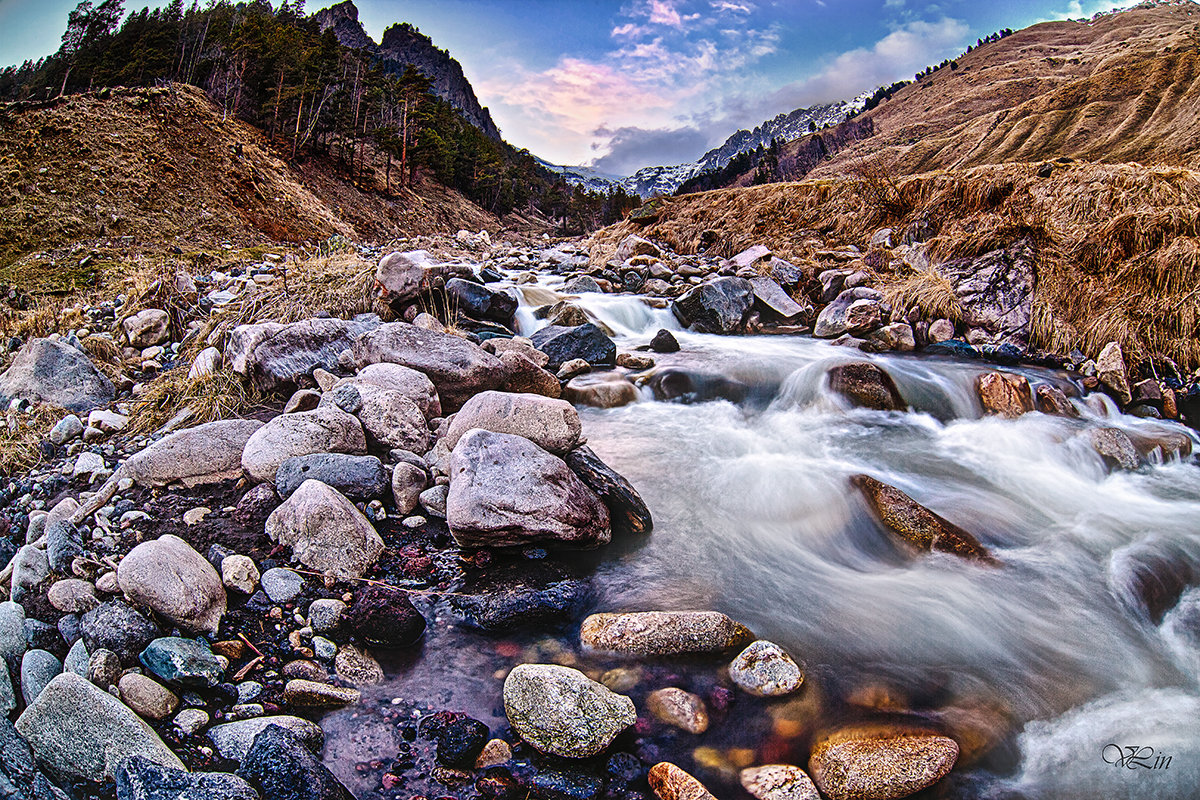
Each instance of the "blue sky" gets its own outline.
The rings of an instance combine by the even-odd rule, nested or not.
[[[410,21],[458,59],[508,141],[558,163],[589,163],[608,172],[627,174],[641,166],[693,160],[734,131],[801,106],[841,99],[912,74],[928,64],[956,55],[979,37],[1004,27],[1018,29],[1042,20],[1087,17],[1131,0],[824,0],[356,0],[362,23],[377,42],[389,23]],[[0,65],[54,52],[73,0],[0,0]],[[310,13],[330,3],[308,3]],[[125,0],[128,11],[146,4]]]

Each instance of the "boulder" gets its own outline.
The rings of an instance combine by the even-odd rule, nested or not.
[[[485,341],[483,345],[484,349],[500,357],[507,353],[515,353],[527,358],[540,368],[545,367],[549,361],[549,356],[533,346],[530,340],[520,336],[512,338],[493,338]]]
[[[277,416],[251,435],[247,441],[241,457],[242,468],[252,481],[259,483],[274,480],[281,464],[289,458],[317,453],[366,454],[366,440],[362,426],[357,419],[330,404],[311,411]]]
[[[264,424],[256,420],[227,420],[211,422],[173,433],[159,440],[132,456],[120,466],[114,476],[118,479],[126,477],[143,486],[157,487],[179,482],[188,487],[214,483],[241,476],[243,452],[249,440]]]
[[[211,728],[205,733],[223,758],[240,762],[245,758],[257,736],[270,726],[276,726],[292,732],[312,753],[320,753],[324,743],[324,734],[320,726],[309,720],[287,715],[260,717],[224,723]]]
[[[671,303],[671,310],[682,325],[698,332],[721,334],[729,334],[741,332],[755,301],[755,287],[746,279],[734,277],[723,277],[696,287]]]
[[[1048,384],[1041,384],[1036,387],[1034,394],[1037,410],[1046,414],[1072,418],[1079,418],[1079,412],[1070,401],[1062,390]]]
[[[159,309],[144,309],[122,320],[122,329],[131,347],[140,350],[165,343],[169,338],[170,317],[167,312]]]
[[[636,713],[632,699],[613,692],[574,669],[558,665],[522,664],[512,669],[504,682],[503,701],[509,722],[520,737],[541,752],[566,758],[585,758],[602,752],[618,734],[636,722]]]
[[[656,656],[713,653],[719,653],[746,646],[754,639],[753,634],[743,625],[718,612],[702,611],[654,611],[646,612],[594,614],[585,619],[580,632],[581,643],[586,650],[638,656]]]
[[[626,479],[602,461],[589,446],[581,445],[564,456],[564,461],[579,478],[602,500],[609,512],[611,528],[616,532],[637,534],[648,533],[654,527],[651,513],[638,492]]]
[[[376,315],[366,314],[347,320],[332,318],[314,318],[286,325],[274,323],[236,327],[230,334],[224,359],[239,374],[251,381],[260,391],[290,393],[301,379],[317,368],[332,370],[337,367],[339,354],[350,347],[355,338],[380,326],[380,320]]]
[[[243,779],[229,773],[190,773],[184,770],[163,766],[140,756],[132,756],[119,763],[114,775],[117,800],[259,800],[259,793]]]
[[[445,283],[445,290],[450,309],[458,312],[477,320],[487,320],[496,322],[502,325],[510,325],[518,304],[517,298],[507,292],[493,290],[481,284],[458,278],[452,278]]]
[[[730,677],[734,683],[750,694],[761,697],[781,696],[794,692],[800,688],[804,679],[803,670],[789,654],[778,645],[765,640],[759,640],[752,643],[735,658],[729,667]]]
[[[851,478],[851,483],[861,491],[876,519],[901,540],[922,551],[938,551],[994,564],[994,559],[985,547],[971,534],[921,505],[900,490],[860,473]]]
[[[272,540],[292,548],[293,558],[311,569],[340,578],[360,578],[377,560],[383,549],[383,542],[368,519],[345,497],[324,483],[312,479],[304,481],[292,495],[271,514],[266,523],[266,532]]]
[[[1122,406],[1128,405],[1132,399],[1122,348],[1119,343],[1114,341],[1105,345],[1096,361],[1097,377],[1101,383]]]
[[[47,339],[33,339],[18,351],[9,368],[0,377],[0,398],[7,406],[7,398],[19,398],[38,403],[48,403],[78,414],[89,412],[95,408],[106,405],[116,396],[112,382],[99,372],[84,353],[62,342],[53,342]]]
[[[497,433],[511,434],[525,438],[547,451],[560,456],[579,445],[582,429],[578,414],[570,403],[533,394],[519,394],[486,390],[467,401],[455,416],[446,434],[446,445],[453,449],[466,432],[473,429],[481,429]]]
[[[687,404],[717,399],[724,399],[736,404],[742,403],[750,394],[750,387],[740,381],[728,378],[716,372],[709,372],[687,367],[667,367],[655,369],[650,378],[649,385],[656,399],[662,401],[677,401]]]
[[[386,648],[407,647],[417,642],[422,636],[426,627],[426,621],[413,605],[407,593],[401,589],[375,585],[369,585],[356,592],[354,602],[343,614],[341,620],[344,625],[367,644]]]
[[[1102,458],[1109,468],[1117,468],[1130,471],[1137,469],[1140,464],[1139,453],[1128,435],[1118,428],[1105,427],[1092,429],[1088,432],[1089,440],[1093,448]]]
[[[863,335],[867,344],[862,348],[869,352],[886,352],[890,351],[905,352],[913,351],[916,346],[916,341],[914,331],[911,325],[906,322],[893,322]]]
[[[648,779],[652,789],[659,800],[717,800],[696,778],[670,762],[660,762],[650,769]]]
[[[17,731],[25,738],[39,761],[51,768],[59,776],[69,780],[87,780],[100,782],[113,776],[118,765],[127,757],[139,755],[154,763],[178,769],[184,768],[182,763],[151,728],[115,697],[74,673],[66,672],[54,678],[16,722]]]
[[[937,271],[952,282],[962,311],[962,321],[966,326],[982,328],[1003,337],[1026,341],[1029,337],[1035,276],[1036,255],[1029,240],[1022,239],[1003,249],[998,249],[975,258],[954,259],[938,264]]]
[[[114,600],[101,604],[83,615],[80,622],[80,633],[87,650],[95,657],[98,651],[103,650],[115,655],[119,661],[127,664],[134,662],[138,655],[159,633],[157,626],[122,600]]]
[[[564,399],[570,403],[597,408],[615,408],[636,402],[641,398],[638,388],[619,371],[605,371],[585,374],[570,378],[563,392]]]
[[[769,316],[784,321],[790,321],[802,316],[807,310],[794,300],[784,291],[780,284],[771,278],[765,276],[749,279],[753,291],[755,305]]]
[[[226,611],[227,600],[221,577],[207,560],[181,539],[171,534],[165,534],[156,540],[144,542],[133,548],[120,562],[117,573],[118,584],[126,596],[186,630],[215,634]]]
[[[599,293],[603,293],[604,289],[595,279],[587,275],[580,275],[568,281],[564,284],[563,290],[566,294]]]
[[[381,461],[373,456],[360,456],[337,453],[315,453],[291,458],[281,464],[275,476],[275,483],[279,495],[284,498],[290,497],[303,482],[310,479],[322,482],[349,498],[367,501],[384,496],[389,484],[388,477]]]
[[[354,411],[349,408],[342,409],[357,415],[366,436],[368,445],[375,450],[405,449],[416,452],[426,452],[432,444],[425,414],[415,402],[402,392],[384,388],[372,383],[355,381],[342,381],[322,398],[321,405],[336,404],[342,393],[349,392],[356,401]]]
[[[856,334],[865,332],[882,324],[883,314],[882,304],[883,298],[879,291],[866,287],[856,287],[843,290],[820,312],[815,323],[813,335],[819,338],[835,338],[846,333]]]
[[[979,376],[976,382],[977,391],[984,409],[985,413],[997,415],[1012,419],[1034,410],[1033,397],[1028,380],[1023,376],[1005,372],[989,372]]]
[[[673,353],[680,351],[680,346],[675,336],[668,330],[664,329],[660,329],[652,338],[649,344],[650,350],[657,353]]]
[[[264,798],[272,800],[354,800],[353,796],[309,749],[301,738],[291,731],[277,725],[270,725],[255,737],[236,774],[258,788]]]
[[[586,312],[578,306],[565,300],[554,304],[545,311],[545,318],[550,326],[571,327],[587,324],[590,320]],[[542,310],[538,309],[539,315]]]
[[[740,782],[747,792],[758,800],[820,800],[819,792],[807,774],[801,768],[790,765],[774,764],[743,769],[739,775]]]
[[[885,411],[905,411],[908,406],[891,377],[885,370],[871,362],[856,362],[832,367],[828,374],[830,389],[856,406],[871,409]]]
[[[534,345],[549,357],[546,369],[555,373],[564,363],[580,358],[593,366],[615,366],[616,345],[599,327],[589,322],[581,325],[570,327],[550,325],[535,332],[531,338]]]
[[[618,245],[614,255],[615,261],[624,262],[636,256],[642,255],[654,257],[661,257],[661,252],[657,245],[645,238],[631,234],[625,237]]]
[[[905,797],[933,785],[949,773],[958,758],[959,748],[953,739],[935,733],[878,727],[858,726],[839,730],[820,739],[815,745],[810,756],[808,772],[821,792],[832,800],[861,800],[866,797],[887,800]]]
[[[454,410],[479,391],[498,388],[508,376],[503,363],[495,356],[463,338],[450,334],[427,330],[405,323],[388,323],[359,337],[351,348],[352,360],[360,369],[368,365],[383,362],[400,364],[423,373],[431,380],[446,411]]]
[[[442,415],[441,403],[434,385],[425,374],[402,365],[384,362],[367,365],[358,371],[356,378],[358,382],[366,382],[404,395],[418,406],[428,420]]]
[[[401,303],[415,299],[427,286],[426,275],[436,266],[425,250],[403,252],[394,252],[386,254],[379,260],[376,271],[376,282],[381,289],[383,294],[389,301]]]
[[[693,734],[705,733],[709,725],[709,715],[703,699],[696,695],[675,687],[667,687],[651,692],[646,699],[646,708],[659,721]]]
[[[0,782],[5,800],[69,800],[69,796],[54,786],[38,767],[32,751],[8,719],[6,713],[0,713]],[[7,679],[6,675],[0,675],[0,685]]]
[[[454,538],[461,547],[493,547],[516,546],[538,543],[555,543],[587,548],[608,543],[611,537],[608,510],[596,495],[561,460],[523,437],[475,429],[463,435],[452,452],[449,493],[446,508],[447,523]]]

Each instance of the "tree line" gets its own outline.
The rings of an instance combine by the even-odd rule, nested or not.
[[[623,192],[605,195],[574,189],[537,163],[531,154],[490,138],[463,118],[453,106],[431,93],[431,80],[411,66],[401,73],[386,70],[373,54],[340,45],[332,30],[321,31],[315,21],[304,13],[302,0],[285,0],[276,8],[264,1],[210,0],[206,6],[174,0],[161,9],[144,9],[124,15],[123,0],[84,0],[69,14],[59,50],[46,58],[0,69],[0,100],[47,100],[70,93],[117,86],[138,87],[179,81],[202,88],[227,116],[234,116],[258,126],[285,156],[297,161],[316,155],[328,157],[355,178],[382,171],[386,192],[412,184],[419,172],[457,190],[482,207],[500,216],[515,210],[545,213],[555,219],[563,233],[582,232],[618,220],[641,202]]]

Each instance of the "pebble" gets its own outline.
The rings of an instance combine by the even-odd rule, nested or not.
[[[407,528],[412,529],[416,529],[424,526],[427,522],[426,517],[417,515],[407,517],[402,520],[402,525]]]
[[[283,698],[288,705],[310,707],[337,707],[357,703],[361,697],[361,693],[356,689],[339,687],[328,684],[301,679],[290,679],[285,686]]]
[[[262,684],[255,681],[246,681],[236,685],[239,703],[249,703],[257,699],[262,693],[264,688]]]
[[[72,478],[89,477],[89,482],[96,479],[98,474],[106,470],[106,465],[103,457],[99,454],[88,451],[80,454],[76,460],[71,472]]]
[[[179,712],[174,719],[175,726],[185,733],[190,735],[198,732],[207,726],[210,720],[208,713],[202,709],[196,708],[187,708]]]
[[[512,759],[513,753],[511,746],[502,739],[492,739],[487,742],[475,761],[474,768],[480,770],[504,764]]]
[[[761,697],[779,696],[789,694],[800,688],[804,679],[804,674],[800,666],[780,646],[765,640],[759,640],[752,643],[735,658],[729,668],[731,679],[746,692]]]
[[[709,716],[703,700],[696,695],[675,687],[669,687],[654,691],[646,697],[646,707],[660,721],[693,734],[700,734],[706,731],[709,725]]]
[[[315,656],[323,661],[328,661],[333,659],[337,653],[337,646],[333,641],[321,636],[314,636],[312,640],[313,649]]]
[[[343,615],[347,609],[347,605],[342,601],[335,599],[318,599],[311,603],[308,610],[308,622],[315,633],[327,633],[337,630],[341,623]]]
[[[165,687],[148,677],[131,671],[120,677],[118,685],[122,701],[142,717],[157,720],[164,719],[172,714],[178,707],[180,702],[179,697]]]
[[[263,590],[271,601],[277,603],[286,603],[292,601],[302,591],[304,584],[304,578],[293,570],[275,567],[267,570],[261,575],[260,583]]]
[[[650,785],[659,800],[715,800],[714,796],[695,778],[677,766],[668,762],[661,762],[652,767],[648,777]]]
[[[197,524],[206,518],[212,512],[208,507],[196,507],[190,509],[183,514],[183,522],[189,527]]]
[[[246,595],[253,594],[260,580],[260,573],[253,560],[249,556],[234,554],[223,558],[221,562],[222,583],[228,588]]]

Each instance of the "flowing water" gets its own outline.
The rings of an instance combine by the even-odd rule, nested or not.
[[[949,796],[1055,798],[1194,798],[1200,793],[1200,593],[1186,585],[1200,582],[1200,467],[1171,458],[1133,472],[1110,471],[1089,444],[1088,428],[1116,426],[1142,442],[1181,426],[1120,415],[1108,400],[1081,398],[1065,373],[1019,368],[1033,383],[1053,383],[1076,397],[1078,421],[1032,413],[1015,420],[983,417],[973,386],[988,364],[899,354],[868,355],[805,337],[720,337],[681,332],[669,312],[628,296],[582,295],[576,302],[612,331],[621,351],[645,344],[659,328],[673,329],[683,351],[657,358],[658,364],[714,373],[750,387],[742,403],[719,399],[689,404],[656,402],[645,387],[642,402],[611,410],[580,409],[585,435],[596,452],[636,486],[654,514],[654,533],[638,541],[616,543],[588,560],[592,592],[587,610],[712,609],[723,611],[805,661],[812,683],[804,700],[741,703],[707,735],[659,742],[660,752],[714,784],[719,797],[741,796],[722,757],[697,758],[697,744],[723,754],[754,750],[754,761],[804,753],[785,738],[808,725],[901,710],[955,731],[965,748]],[[590,664],[572,650],[576,630],[566,629],[559,640],[513,639],[507,649],[488,637],[459,630],[443,607],[420,658],[389,666],[389,682],[373,696],[415,698],[439,689],[439,701],[503,728],[499,691],[503,668],[537,657]],[[1001,562],[992,567],[941,554],[913,557],[873,521],[848,477],[858,472],[876,476],[976,535]],[[886,369],[914,410],[902,413],[847,408],[826,386],[826,371],[836,364],[866,358]],[[528,307],[554,300],[551,288],[522,286],[527,301],[518,316],[524,334],[538,327]],[[326,719],[332,729],[372,741],[350,711]],[[700,688],[712,665],[672,666]],[[1127,759],[1107,745],[1152,749],[1153,758]],[[331,763],[353,750],[331,742]],[[808,721],[796,728],[780,724],[788,715]]]

